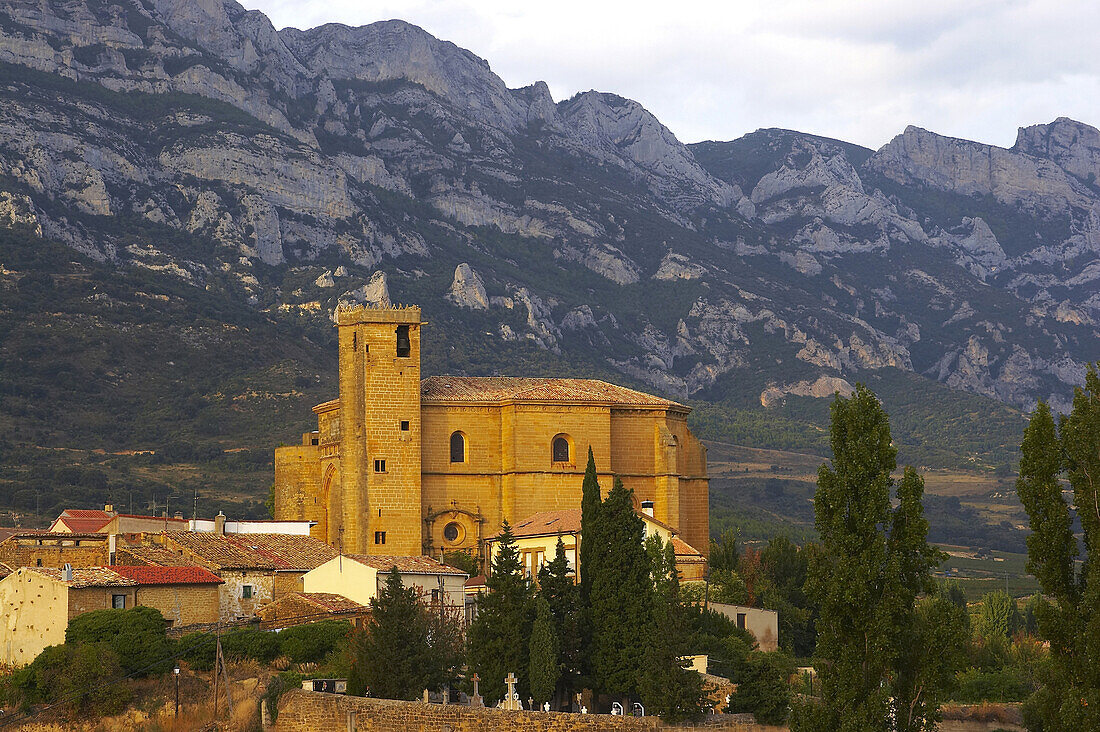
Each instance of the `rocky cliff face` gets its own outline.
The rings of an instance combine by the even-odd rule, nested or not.
[[[228,0],[123,0],[111,5],[81,0],[11,0],[0,12],[0,226],[25,227],[118,267],[157,267],[196,289],[223,277],[242,301],[277,318],[323,318],[339,302],[419,301],[434,321],[459,325],[491,347],[532,347],[575,367],[608,369],[677,396],[775,403],[787,395],[815,397],[879,369],[900,369],[1026,408],[1038,397],[1061,399],[1100,353],[1095,324],[1100,318],[1100,131],[1069,119],[1022,129],[1012,150],[949,138],[911,126],[878,152],[797,132],[764,129],[733,142],[684,145],[643,106],[612,94],[590,91],[556,103],[543,83],[510,90],[482,58],[401,21],[276,31],[263,15]],[[748,375],[762,388],[737,388]]]

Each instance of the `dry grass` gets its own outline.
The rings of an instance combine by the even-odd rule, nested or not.
[[[981,722],[989,723],[1022,724],[1022,712],[1019,704],[996,703],[984,702],[976,705],[944,704],[941,709],[944,720]]]

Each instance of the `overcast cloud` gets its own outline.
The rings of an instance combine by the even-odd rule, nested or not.
[[[910,123],[946,134],[1010,147],[1019,127],[1066,116],[1100,126],[1100,56],[1095,49],[1100,26],[1100,4],[1093,0],[795,0],[704,2],[700,1],[614,3],[597,0],[558,0],[550,4],[515,0],[244,0],[244,5],[267,13],[276,27],[307,28],[333,21],[357,26],[395,17],[411,22],[486,59],[511,88],[546,80],[556,101],[593,88],[638,100],[685,142],[732,139],[762,127],[782,127],[838,138],[877,149]]]

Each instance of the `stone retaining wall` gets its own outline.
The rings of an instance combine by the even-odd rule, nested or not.
[[[286,693],[278,705],[280,709],[275,727],[276,732],[313,732],[317,730],[340,732],[639,732],[659,729],[676,729],[662,724],[656,717],[639,718],[589,714],[585,715],[554,712],[514,711],[374,699],[293,690]],[[706,725],[706,729],[725,730],[729,732],[763,732],[767,728],[756,725],[737,724],[730,720],[728,724]]]

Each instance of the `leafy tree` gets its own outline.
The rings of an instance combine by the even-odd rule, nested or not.
[[[348,694],[363,695],[369,691],[373,697],[410,700],[418,698],[424,689],[438,688],[453,678],[455,658],[441,643],[438,632],[433,633],[432,623],[434,615],[420,602],[416,587],[404,587],[399,570],[395,566],[387,575],[383,588],[371,602],[371,615],[365,628],[353,637],[354,660],[348,682]]]
[[[159,610],[145,605],[125,610],[101,610],[85,613],[72,619],[66,631],[66,646],[104,644],[111,648],[124,673],[142,676],[163,673],[171,667],[171,660],[164,660],[173,654],[166,632],[167,624]]]
[[[984,638],[1005,640],[1014,636],[1021,626],[1021,618],[1015,600],[1008,595],[1004,590],[997,590],[983,596],[977,623],[977,630]]]
[[[555,558],[541,568],[539,574],[539,594],[548,604],[554,624],[555,634],[559,641],[560,674],[558,685],[561,698],[568,700],[580,683],[583,658],[582,650],[580,592],[575,580],[575,573],[570,569],[563,541],[559,536],[556,546]]]
[[[689,653],[690,632],[684,607],[680,604],[678,572],[675,567],[675,554],[671,543],[664,544],[658,535],[645,541],[651,558],[652,596],[652,620],[645,648],[644,665],[639,668],[640,677],[638,687],[649,713],[658,715],[667,722],[676,723],[695,719],[701,716],[709,706],[702,676],[694,671],[683,668],[680,659]]]
[[[891,476],[896,466],[896,451],[891,441],[888,417],[875,396],[861,384],[850,398],[837,397],[832,404],[830,434],[833,462],[820,468],[815,503],[815,525],[822,540],[809,557],[807,592],[819,608],[817,653],[821,660],[822,704],[801,706],[792,719],[791,730],[831,730],[869,732],[888,729],[894,691],[891,687],[901,672],[915,674],[920,671],[902,666],[915,660],[902,653],[914,622],[914,604],[919,591],[931,589],[930,570],[939,562],[939,553],[927,544],[927,525],[922,508],[923,480],[909,467],[897,483]],[[896,489],[898,508],[891,508],[891,489]],[[894,698],[898,706],[908,700]]]
[[[896,728],[897,732],[931,732],[936,729],[940,720],[939,706],[956,686],[956,674],[964,668],[967,660],[965,653],[970,634],[968,617],[965,607],[961,608],[941,592],[924,598],[916,606],[912,624],[902,638],[898,668],[894,681]]]
[[[1063,417],[1057,430],[1049,407],[1040,401],[1024,433],[1017,492],[1030,518],[1031,535],[1027,539],[1029,557],[1028,569],[1038,580],[1044,596],[1035,609],[1039,633],[1050,642],[1051,659],[1042,678],[1045,683],[1025,704],[1025,719],[1030,729],[1049,731],[1100,729],[1100,563],[1093,554],[1100,542],[1100,487],[1096,484],[1100,469],[1100,377],[1094,364],[1086,374],[1085,388],[1075,390],[1071,415]],[[1072,531],[1072,514],[1080,520],[1086,557],[1079,572],[1075,562],[1080,550]],[[1073,511],[1063,495],[1059,478],[1064,469],[1073,493]]]
[[[531,696],[540,704],[554,697],[561,672],[559,652],[560,647],[549,605],[545,598],[539,597],[536,601],[536,615],[532,628],[530,640],[528,674]]]
[[[476,576],[480,573],[480,569],[477,559],[472,553],[462,550],[454,550],[452,551],[444,552],[442,556],[442,563],[455,568],[462,570],[472,577]]]
[[[470,667],[481,677],[481,691],[486,700],[502,699],[506,689],[504,679],[511,672],[519,678],[518,690],[522,697],[529,692],[528,680],[524,676],[524,671],[529,668],[529,640],[532,623],[534,593],[531,582],[525,576],[510,524],[504,521],[490,575],[487,579],[487,592],[478,598],[478,614],[468,633]]]
[[[637,694],[639,673],[643,663],[644,644],[639,641],[652,632],[650,609],[652,589],[649,562],[643,543],[644,524],[633,509],[632,491],[625,488],[620,480],[616,479],[614,486],[597,512],[599,530],[594,541],[587,536],[582,536],[582,543],[589,543],[590,551],[588,567],[582,566],[582,579],[587,573],[590,583],[590,607],[592,630],[591,664],[596,688],[608,694],[628,697]]]
[[[785,662],[776,654],[755,651],[750,653],[733,678],[737,685],[737,691],[731,695],[728,713],[752,713],[759,724],[782,725],[789,715],[791,693],[787,680],[791,664]]]
[[[711,572],[720,571],[736,572],[740,555],[736,535],[734,531],[727,529],[721,533],[717,540],[712,538],[710,542],[710,553],[708,559],[708,566]]]

